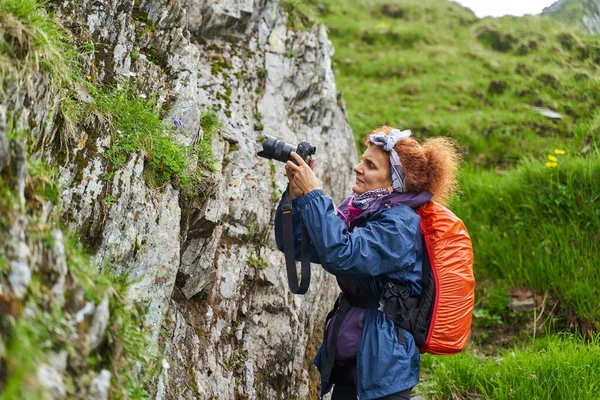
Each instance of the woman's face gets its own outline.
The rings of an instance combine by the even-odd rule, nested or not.
[[[361,162],[352,170],[356,173],[356,179],[355,184],[351,190],[358,195],[376,189],[390,187],[392,183],[390,172],[390,167],[389,154],[379,147],[371,144],[363,154]]]

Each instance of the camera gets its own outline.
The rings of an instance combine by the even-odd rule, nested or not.
[[[308,142],[300,142],[295,148],[293,145],[280,141],[273,137],[265,135],[266,138],[263,143],[263,150],[257,153],[258,156],[268,159],[276,160],[284,163],[290,160],[297,164],[298,164],[295,160],[290,157],[290,153],[294,151],[308,164],[310,165],[310,161],[317,148]]]

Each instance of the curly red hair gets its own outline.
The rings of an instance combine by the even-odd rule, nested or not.
[[[406,192],[415,193],[426,191],[433,193],[435,201],[444,204],[458,191],[456,172],[462,158],[457,151],[454,141],[445,137],[429,138],[422,144],[410,137],[397,142],[394,149],[398,154],[406,175]],[[395,128],[385,125],[378,127],[369,134],[382,132],[388,135]],[[368,146],[372,145],[368,136],[364,144]]]

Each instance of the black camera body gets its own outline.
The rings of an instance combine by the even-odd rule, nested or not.
[[[292,205],[292,201],[289,195],[289,186],[282,196],[281,205],[283,212],[283,221],[284,251],[285,255],[288,283],[290,290],[293,294],[306,294],[310,283],[310,257],[311,249],[310,239],[306,230],[306,227],[302,226],[302,236],[303,238],[301,248],[301,281],[298,283],[297,271],[295,257],[296,252],[295,248],[292,219],[291,215]],[[316,147],[308,142],[300,142],[295,148],[293,145],[280,141],[273,137],[265,135],[265,139],[263,142],[263,150],[257,153],[258,156],[271,160],[276,160],[285,163],[291,160],[298,165],[295,159],[291,158],[291,152],[294,151],[309,165],[312,158],[316,151]]]
[[[265,135],[266,137],[263,143],[263,150],[257,153],[258,156],[268,159],[276,160],[284,163],[290,160],[297,164],[298,164],[291,156],[291,152],[294,151],[310,166],[310,162],[316,151],[316,147],[309,143],[304,141],[299,143],[296,147],[290,144],[280,141],[273,137]]]

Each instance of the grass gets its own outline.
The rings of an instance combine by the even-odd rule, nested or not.
[[[525,347],[508,349],[503,351],[495,357],[484,357],[473,351],[450,357],[423,356],[423,365],[428,373],[428,377],[432,382],[427,391],[432,399],[472,399],[476,398],[505,400],[512,399],[537,399],[541,400],[570,399],[592,400],[600,397],[600,337],[596,336],[589,340],[574,336],[549,336],[535,340]]]
[[[247,261],[249,265],[259,270],[264,270],[264,269],[268,268],[269,265],[267,261],[259,255],[250,255]]]
[[[146,159],[145,175],[147,183],[151,186],[161,186],[168,182],[173,182],[177,188],[184,190],[194,185],[197,180],[194,164],[190,163],[190,155],[193,149],[178,142],[174,134],[174,127],[162,120],[159,116],[155,100],[137,97],[126,89],[97,93],[92,109],[104,118],[113,127],[113,146],[107,154],[108,158],[117,169],[127,161],[129,155],[142,151]]]
[[[558,162],[556,168],[550,168],[538,160],[526,160],[516,169],[505,175],[469,167],[463,168],[461,182],[463,193],[460,200],[455,202],[454,210],[462,217],[470,231],[477,257],[475,276],[508,280],[514,286],[530,287],[538,293],[549,291],[560,301],[565,308],[574,312],[581,321],[600,330],[600,310],[596,305],[596,300],[600,295],[600,281],[597,275],[597,259],[600,252],[600,156],[596,151],[589,158],[582,158],[572,155],[557,156]]]
[[[58,186],[56,180],[58,174],[57,171],[45,163],[40,161],[31,161],[28,166],[31,185],[31,195],[40,199],[49,201],[53,204],[58,204],[60,195]]]
[[[213,154],[212,147],[213,139],[221,132],[222,126],[222,122],[215,110],[209,110],[202,113],[201,112],[200,123],[204,133],[198,149],[198,163],[209,171],[214,172],[216,171],[216,161]]]
[[[45,361],[44,352],[52,350],[48,345],[51,341],[51,324],[56,325],[54,321],[44,318],[39,311],[35,316],[27,315],[17,320],[3,339],[5,347],[3,357],[6,370],[6,380],[0,387],[0,399],[5,400],[20,398],[41,398],[42,392],[41,388],[36,385],[25,384],[37,370],[38,363]]]
[[[414,0],[358,2],[351,5],[343,0],[328,0],[322,17],[336,50],[333,61],[338,88],[344,93],[350,122],[360,150],[365,133],[383,123],[411,129],[417,137],[447,135],[459,140],[468,161],[480,166],[505,168],[516,165],[523,156],[541,157],[540,148],[551,144],[565,147],[572,142],[571,132],[580,119],[589,117],[599,100],[599,82],[592,77],[598,66],[592,54],[600,39],[584,36],[550,19],[533,17],[478,20],[470,11],[450,2],[438,0],[418,1]],[[546,107],[562,113],[563,119],[553,120],[532,111],[528,106]]]
[[[12,82],[18,86],[24,83],[31,74],[41,70],[48,72],[55,82],[69,81],[72,71],[71,61],[74,54],[64,39],[63,31],[54,18],[49,14],[40,1],[36,0],[0,0],[0,77],[2,81],[3,92]]]

